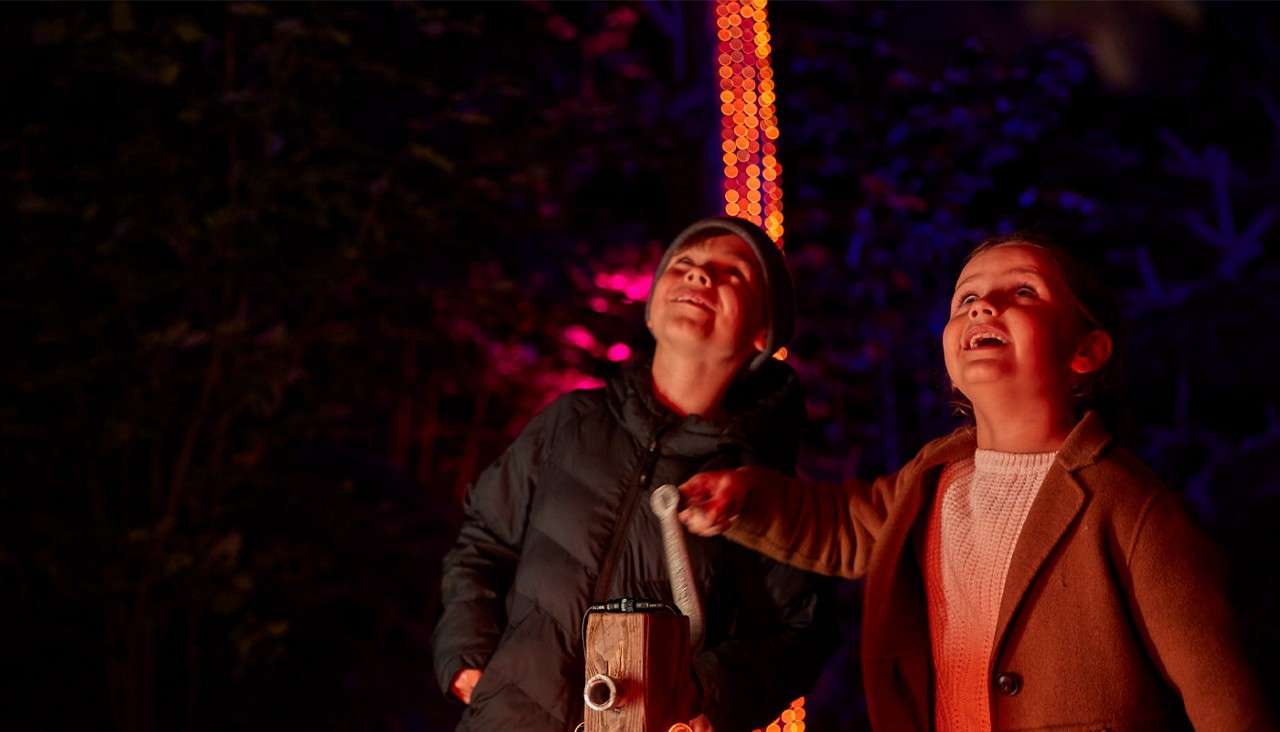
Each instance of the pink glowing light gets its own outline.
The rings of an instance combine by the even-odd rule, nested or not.
[[[582,390],[597,389],[602,387],[606,384],[601,380],[593,377],[585,376],[581,376],[569,382],[568,383],[568,390]]]
[[[631,357],[632,352],[630,348],[626,343],[618,342],[610,346],[606,352],[606,356],[610,361],[617,362],[624,361]]]
[[[590,298],[589,305],[592,310],[598,313],[602,313],[607,312],[609,308],[609,304],[607,298],[597,296]]]
[[[652,282],[652,275],[644,275],[642,276],[635,276],[628,280],[622,291],[629,300],[636,301],[644,301],[648,297]]]
[[[648,273],[623,272],[606,273],[602,272],[596,274],[594,281],[597,287],[622,293],[629,301],[643,301],[647,298],[652,282],[652,275]]]
[[[563,336],[566,341],[575,346],[584,350],[591,350],[595,348],[597,344],[594,335],[584,327],[580,325],[571,325],[565,329]]]

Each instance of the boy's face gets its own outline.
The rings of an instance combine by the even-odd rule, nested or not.
[[[1011,244],[990,249],[974,257],[960,273],[951,303],[950,319],[944,329],[942,343],[947,371],[952,383],[981,409],[982,397],[995,387],[1001,394],[1070,400],[1072,372],[1082,373],[1078,352],[1086,329],[1071,292],[1051,254],[1029,245]]]
[[[659,345],[694,357],[741,361],[763,349],[767,340],[764,312],[764,283],[755,255],[747,243],[733,234],[722,234],[696,243],[675,254],[666,270],[659,275],[650,305],[648,325]]]

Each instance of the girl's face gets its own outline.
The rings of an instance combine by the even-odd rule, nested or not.
[[[1070,402],[1073,374],[1097,370],[1110,354],[1110,340],[1102,330],[1089,333],[1060,269],[1049,252],[1027,245],[1015,243],[992,248],[974,257],[960,273],[952,299],[950,318],[944,329],[942,341],[946,366],[951,382],[981,410],[984,398],[1009,396]],[[1091,347],[1096,335],[1106,338],[1105,354]]]

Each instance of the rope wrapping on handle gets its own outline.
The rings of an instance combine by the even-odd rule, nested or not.
[[[704,613],[701,599],[694,581],[692,566],[685,538],[685,531],[677,516],[679,490],[673,484],[665,484],[654,490],[651,499],[651,507],[660,524],[665,557],[672,589],[673,598],[677,607],[690,619],[690,647],[695,653],[701,646],[704,630]]]

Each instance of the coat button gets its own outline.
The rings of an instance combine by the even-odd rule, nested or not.
[[[1023,681],[1021,676],[1017,673],[1013,672],[1001,672],[995,679],[996,686],[999,692],[1008,696],[1016,696],[1021,690]]]

